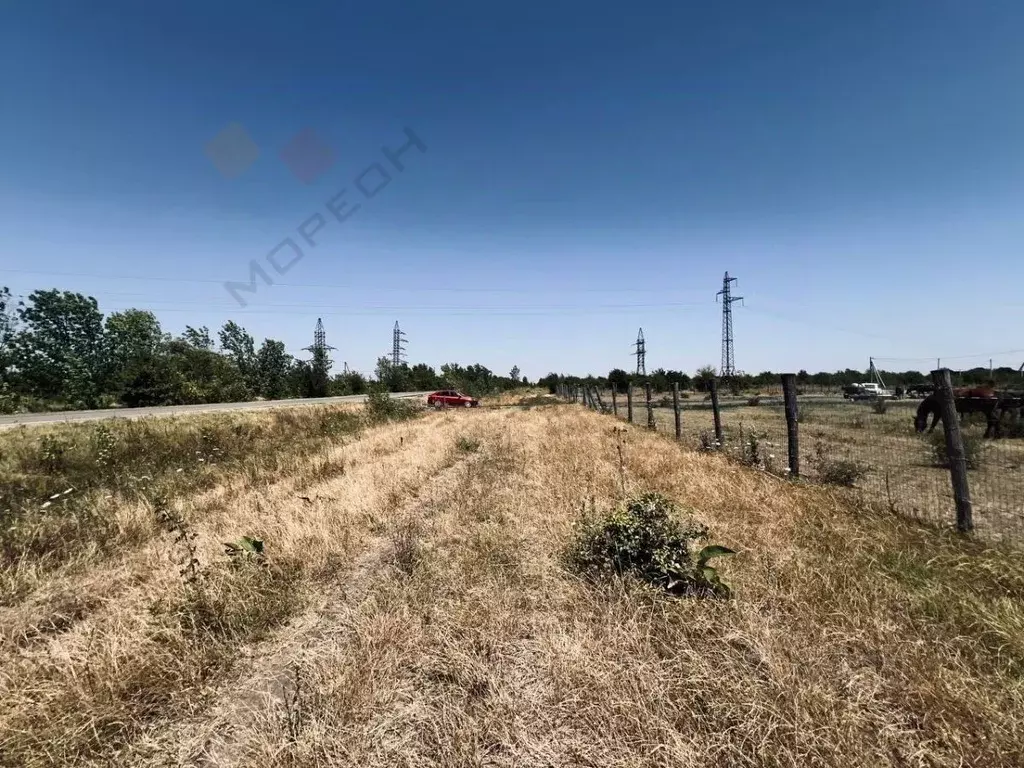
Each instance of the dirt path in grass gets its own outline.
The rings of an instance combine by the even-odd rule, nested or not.
[[[187,721],[205,708],[216,680],[203,680],[204,650],[193,659],[182,654],[161,659],[146,648],[166,629],[159,625],[159,614],[182,588],[173,560],[178,554],[169,536],[157,536],[140,551],[64,581],[54,580],[46,590],[54,599],[29,601],[5,614],[7,640],[0,651],[0,730],[8,733],[0,742],[0,766],[12,758],[19,765],[46,765],[57,759],[54,755],[80,753],[76,762],[86,763],[94,752],[101,763],[119,752],[118,740],[91,733],[90,722],[125,721],[120,729],[113,722],[107,727],[124,738],[126,764],[141,758],[148,740],[162,729],[160,713]],[[423,419],[370,429],[360,438],[312,459],[287,476],[257,480],[223,493],[207,492],[175,505],[190,522],[201,564],[225,560],[222,543],[247,533],[265,539],[270,561],[294,562],[304,575],[287,597],[293,607],[285,609],[299,616],[295,631],[314,614],[305,610],[323,600],[324,584],[343,590],[358,558],[385,529],[385,523],[431,479],[462,458],[455,445],[455,422],[434,414]],[[145,675],[148,686],[167,686],[142,700],[134,696],[125,675]],[[98,593],[67,607],[58,598],[91,583]],[[99,689],[92,681],[110,676],[113,686]],[[170,642],[183,642],[173,628]]]
[[[381,574],[410,567],[418,556],[426,523],[450,498],[452,491],[472,469],[474,455],[461,452],[423,478],[423,484],[395,508],[387,511],[361,543],[359,555],[345,567],[307,587],[307,608],[266,640],[240,650],[238,669],[217,685],[212,704],[192,720],[174,722],[161,733],[154,734],[133,750],[136,761],[163,760],[174,755],[174,764],[224,767],[238,765],[241,756],[246,754],[252,733],[251,725],[258,715],[265,716],[286,736],[289,726],[288,706],[301,691],[301,667],[307,655],[345,629]],[[343,482],[334,482],[314,489],[325,497],[344,492]],[[309,509],[310,515],[330,513],[331,506]]]

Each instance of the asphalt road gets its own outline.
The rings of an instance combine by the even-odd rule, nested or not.
[[[0,428],[21,425],[98,420],[114,418],[138,418],[152,416],[164,416],[229,411],[252,410],[275,408],[350,403],[357,403],[365,401],[366,395],[344,396],[320,398],[305,398],[228,403],[132,408],[121,408],[94,410],[0,415]],[[404,399],[426,397],[430,392],[393,393],[391,397]]]

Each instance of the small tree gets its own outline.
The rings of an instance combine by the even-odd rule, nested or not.
[[[716,377],[716,369],[710,365],[705,365],[698,369],[694,378],[694,383],[698,391],[705,392],[711,390],[711,383]]]
[[[50,398],[62,397],[90,408],[97,405],[105,383],[106,351],[103,318],[95,298],[65,291],[48,290],[32,292],[26,305],[20,308],[18,318],[22,328],[14,340],[13,349],[18,367],[34,395]]]
[[[623,392],[628,388],[630,381],[629,375],[625,370],[616,368],[609,371],[608,378],[609,385],[619,392]]]
[[[293,358],[286,353],[284,343],[277,340],[265,339],[255,357],[255,368],[259,394],[268,399],[278,399],[289,394],[289,372],[293,365]]]

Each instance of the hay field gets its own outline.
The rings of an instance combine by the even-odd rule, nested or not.
[[[1024,565],[1011,553],[852,507],[845,496],[785,481],[682,446],[574,405],[514,409],[465,409],[397,421],[337,421],[325,414],[279,428],[268,414],[241,414],[224,423],[176,421],[177,428],[232,456],[236,431],[245,434],[253,458],[225,459],[212,469],[170,464],[159,495],[129,492],[114,469],[82,496],[99,493],[89,518],[76,501],[61,513],[105,528],[101,538],[65,525],[76,546],[53,558],[27,538],[5,539],[3,567],[10,572],[0,609],[0,765],[9,766],[750,766],[1011,766],[1024,764]],[[709,527],[714,540],[739,551],[720,567],[735,592],[731,601],[671,598],[629,582],[589,585],[562,568],[561,557],[583,505],[604,509],[643,489],[666,493]],[[34,432],[5,437],[5,482],[40,458]],[[244,534],[263,539],[267,563],[233,562],[222,546]],[[261,441],[293,437],[283,454]]]

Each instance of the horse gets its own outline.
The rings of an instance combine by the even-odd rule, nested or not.
[[[953,392],[957,414],[962,421],[964,414],[979,412],[986,414],[987,426],[984,436],[986,438],[998,436],[1001,415],[1000,406],[1003,399],[992,387],[979,387],[977,388],[955,388]],[[927,429],[928,433],[933,432],[938,422],[942,418],[940,395],[937,391],[924,398],[918,409],[914,421],[917,433],[925,432],[928,416],[932,416],[931,426]]]

